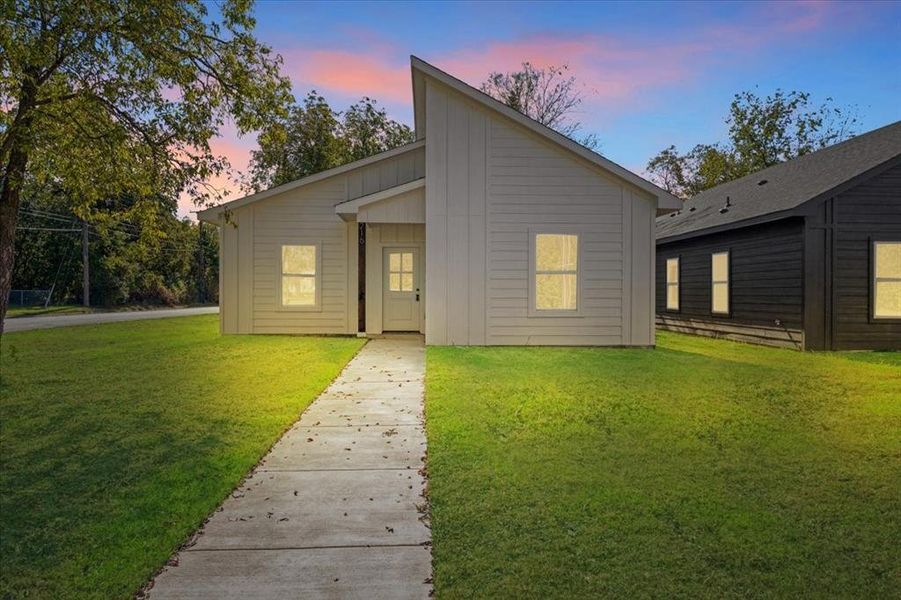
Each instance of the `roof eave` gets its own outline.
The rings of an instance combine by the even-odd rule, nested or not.
[[[596,165],[656,198],[660,209],[679,209],[682,205],[682,201],[666,191],[629,170],[548,127],[524,115],[460,80],[415,56],[411,56],[411,66],[414,78],[414,105],[419,95],[419,103],[424,103],[424,81],[422,91],[417,95],[416,83],[417,73],[430,77],[470,99],[499,113],[509,119],[579,156],[585,160]],[[424,105],[415,109],[417,130],[422,126],[424,135],[426,124]]]
[[[320,181],[396,156],[415,150],[424,146],[424,140],[418,140],[402,146],[320,172],[259,192],[230,201],[198,212],[198,219],[210,223],[218,224],[220,215],[229,210],[234,210],[255,202]]]

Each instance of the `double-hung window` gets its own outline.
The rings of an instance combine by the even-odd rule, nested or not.
[[[714,314],[729,315],[730,311],[730,294],[729,290],[730,284],[730,256],[728,251],[713,253],[711,259],[712,276],[711,277],[711,312]]]
[[[280,276],[280,303],[283,308],[311,309],[319,306],[320,290],[320,258],[319,246],[314,244],[305,245],[281,245]]]
[[[534,280],[533,284],[534,302],[534,310],[538,312],[554,312],[566,314],[576,314],[579,308],[579,235],[564,233],[536,233],[534,237]]]
[[[901,319],[901,241],[875,241],[873,247],[873,318],[878,319]]]
[[[678,311],[680,307],[680,290],[679,286],[680,274],[680,259],[677,257],[666,259],[666,310]]]

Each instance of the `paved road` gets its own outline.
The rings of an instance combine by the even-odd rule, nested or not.
[[[431,560],[429,531],[420,513],[426,481],[421,473],[426,444],[423,428],[424,350],[420,335],[371,340],[273,448],[246,480],[226,500],[189,545],[157,577],[149,593],[150,600],[201,599],[364,598],[368,600],[427,599],[430,595]]]
[[[6,319],[4,326],[4,332],[12,332],[39,329],[129,321],[189,316],[219,313],[219,307],[203,307],[138,311],[104,312],[84,314],[35,316]]]

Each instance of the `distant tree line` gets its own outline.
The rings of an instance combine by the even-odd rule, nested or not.
[[[129,213],[141,204],[127,198],[100,202],[87,226],[91,305],[110,306],[129,304],[177,305],[218,301],[218,233],[214,227],[176,218],[176,204],[162,200],[140,207],[145,212],[139,219]],[[82,302],[83,298],[82,221],[69,210],[68,203],[50,194],[29,196],[21,205],[16,238],[16,261],[13,277],[13,289],[52,290],[51,304]]]

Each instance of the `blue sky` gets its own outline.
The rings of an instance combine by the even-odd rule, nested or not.
[[[365,95],[378,99],[395,119],[412,124],[409,55],[414,54],[476,86],[489,72],[513,70],[525,59],[540,66],[565,64],[584,87],[585,100],[576,118],[600,137],[602,154],[641,174],[649,158],[671,143],[685,149],[697,143],[721,141],[725,136],[724,117],[733,94],[746,89],[767,95],[777,88],[810,92],[817,103],[831,96],[839,106],[856,106],[862,132],[901,118],[901,2],[741,2],[541,3],[353,2],[315,3],[268,0],[256,3],[257,36],[284,57],[284,72],[290,76],[297,98],[315,87],[339,110]],[[256,142],[251,136],[239,140],[226,134],[215,146],[240,170],[246,167],[246,155]]]

